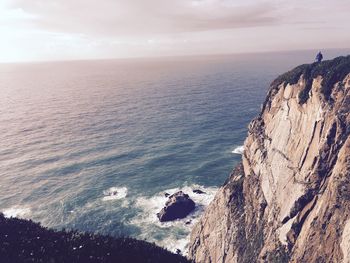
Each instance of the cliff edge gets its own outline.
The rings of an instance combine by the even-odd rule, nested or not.
[[[247,137],[245,141],[242,163],[238,165],[227,180],[192,231],[189,249],[189,257],[197,262],[350,262],[350,114],[350,55],[325,62],[302,65],[280,76],[272,83],[260,115],[250,123]]]
[[[96,234],[62,230],[58,231],[42,227],[39,223],[35,223],[30,220],[26,220],[17,218],[7,218],[0,212],[0,263],[26,263],[30,262],[57,263],[138,263],[152,263],[156,262],[179,263],[190,263],[187,259],[180,255],[174,254],[152,243],[131,238],[125,237],[114,237]]]

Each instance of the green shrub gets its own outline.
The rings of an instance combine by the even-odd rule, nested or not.
[[[334,84],[344,79],[346,75],[350,73],[350,55],[338,57],[332,60],[324,61],[319,63],[317,62],[311,64],[307,64],[301,65],[281,75],[277,78],[271,83],[271,88],[276,89],[280,84],[285,83],[286,86],[288,83],[292,85],[297,83],[302,74],[306,82],[305,88],[299,93],[299,100],[300,104],[304,103],[308,100],[309,96],[309,91],[311,90],[312,84],[313,79],[319,76],[322,76],[323,80],[321,84],[321,91],[324,95],[327,100],[329,100]]]
[[[62,263],[67,262],[71,263],[78,262],[121,262],[129,263],[148,262],[188,262],[188,260],[180,255],[174,254],[152,243],[124,237],[118,238],[96,234],[86,233],[82,233],[75,231],[56,231],[45,228],[29,220],[25,220],[14,218],[5,218],[0,212],[0,260],[2,263],[13,262],[53,262]]]

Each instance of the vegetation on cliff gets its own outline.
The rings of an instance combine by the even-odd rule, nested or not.
[[[304,64],[297,67],[292,70],[285,73],[276,78],[271,84],[272,89],[277,89],[278,86],[283,83],[293,85],[297,83],[302,75],[306,81],[306,85],[302,92],[299,93],[299,100],[300,104],[305,103],[309,97],[309,91],[311,90],[312,84],[313,79],[319,76],[323,78],[321,91],[327,99],[329,98],[333,87],[335,83],[339,81],[344,79],[346,75],[350,73],[350,55],[338,57],[332,60],[323,61],[319,63],[317,62],[310,64]]]
[[[56,231],[45,228],[29,220],[13,218],[6,218],[0,213],[0,260],[2,263],[13,262],[82,262],[136,262],[189,262],[183,256],[173,254],[166,250],[148,242],[137,240],[130,238],[116,238],[96,234],[84,233],[80,233],[76,231]]]

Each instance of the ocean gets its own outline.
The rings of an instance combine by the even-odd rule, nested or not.
[[[7,217],[14,216],[31,219],[51,228],[60,229],[74,229],[118,236],[129,236],[154,242],[173,251],[180,249],[184,254],[191,229],[233,168],[241,159],[241,148],[247,133],[247,125],[259,112],[270,83],[280,74],[300,64],[313,62],[315,51],[305,51],[239,55],[137,59],[28,63],[18,64],[0,64],[0,209]],[[166,223],[159,223],[156,216],[167,200],[165,193],[173,193],[181,189],[193,198],[197,205],[196,210],[185,219]],[[330,50],[324,53],[326,58],[332,58],[345,52],[340,50]],[[201,189],[206,194],[194,194],[193,189]]]

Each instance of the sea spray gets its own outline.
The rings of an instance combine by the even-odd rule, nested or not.
[[[2,211],[5,217],[10,218],[12,217],[25,218],[29,215],[31,211],[30,208],[26,207],[12,206],[14,207],[12,207],[5,209]]]
[[[127,195],[127,188],[125,187],[111,187],[103,192],[104,196],[102,199],[104,201],[108,201],[122,199],[126,197]]]
[[[243,154],[244,150],[244,146],[242,145],[243,146],[239,146],[235,148],[232,152],[232,153],[237,154]]]
[[[140,209],[140,214],[130,221],[130,224],[138,226],[142,226],[142,232],[140,238],[155,242],[159,245],[165,247],[171,251],[175,252],[179,249],[183,255],[186,253],[186,248],[189,241],[190,232],[193,226],[198,220],[200,216],[204,211],[205,207],[209,204],[214,197],[217,190],[217,187],[205,187],[195,184],[193,185],[170,189],[166,189],[151,197],[139,196],[135,202],[135,207]],[[194,211],[184,218],[168,222],[160,222],[156,215],[164,206],[168,199],[167,195],[173,194],[179,191],[182,191],[190,196],[191,199],[195,201],[196,207]],[[154,235],[155,232],[161,230],[159,229],[167,230],[167,236],[159,235]],[[199,189],[204,193],[196,193],[193,191]]]

